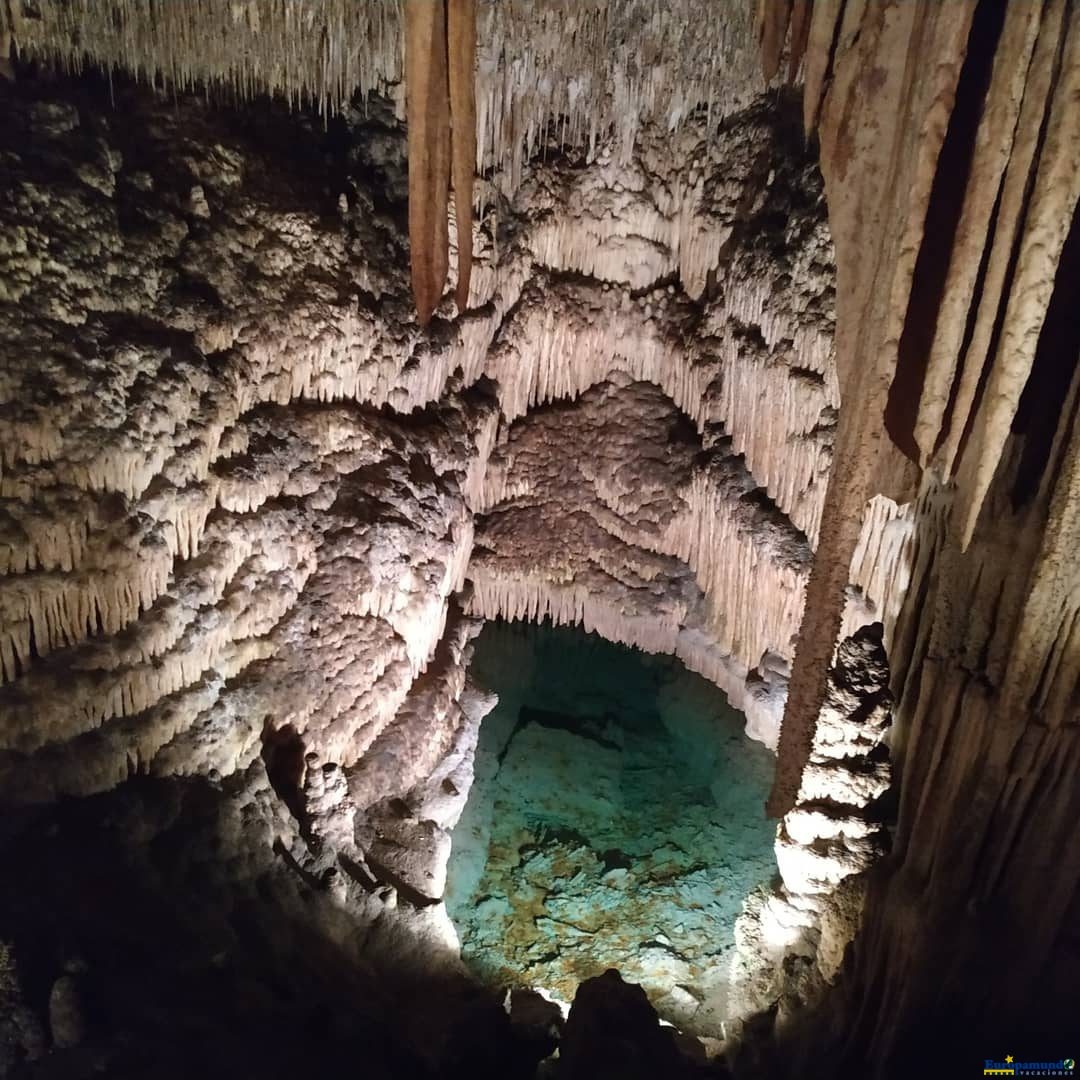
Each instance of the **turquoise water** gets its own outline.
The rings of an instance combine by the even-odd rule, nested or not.
[[[669,658],[649,656],[574,629],[489,623],[477,640],[472,671],[478,682],[500,694],[500,704],[482,723],[473,791],[453,838],[446,900],[468,964],[486,982],[538,986],[569,1002],[579,981],[613,966],[646,988],[662,1015],[689,1029],[709,1034],[723,1018],[733,925],[747,894],[770,881],[776,871],[772,848],[775,826],[764,818],[763,805],[772,776],[773,755],[743,735],[743,720],[718,689]]]

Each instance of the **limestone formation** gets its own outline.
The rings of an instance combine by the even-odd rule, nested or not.
[[[825,691],[827,666],[842,618],[844,585],[866,503],[883,495],[908,502],[909,569],[889,586],[882,604],[896,706],[893,762],[903,783],[891,866],[870,883],[857,962],[830,998],[830,1020],[812,1036],[842,1061],[873,1060],[884,1076],[902,1067],[925,1017],[950,1011],[968,1021],[941,1041],[944,1055],[1011,1024],[1040,1036],[1065,1024],[1062,1000],[1080,859],[1072,823],[1077,810],[1076,585],[1075,479],[1077,338],[1066,310],[1077,279],[1077,89],[1080,16],[1073,4],[813,5],[804,100],[808,129],[817,128],[837,265],[836,361],[842,401],[818,550],[808,585],[771,807],[783,813],[795,803]],[[996,954],[1022,956],[1006,983],[971,988],[988,941]],[[847,1018],[861,1015],[870,999],[880,1020],[851,1034]]]
[[[776,886],[747,897],[733,995],[763,1014],[740,1029],[766,1075],[906,1076],[929,1020],[950,1016],[941,1054],[986,1055],[976,1038],[1051,1039],[1072,1019],[1078,886],[1080,612],[1077,286],[1080,268],[1080,6],[1071,1],[726,0],[705,18],[693,0],[463,0],[459,2],[0,0],[0,847],[12,886],[0,891],[0,1073],[53,1055],[86,1073],[199,1072],[216,1046],[223,1075],[308,1075],[371,1056],[373,1075],[528,1075],[537,1043],[464,973],[445,904],[447,858],[493,698],[468,670],[483,621],[548,619],[676,659],[723,690],[753,737],[775,750]]]
[[[891,718],[888,665],[879,624],[862,628],[838,647],[824,706],[819,716],[811,758],[803,774],[797,805],[784,816],[776,833],[775,854],[781,880],[779,889],[750,897],[735,928],[736,949],[732,958],[732,986],[741,999],[731,1015],[744,1017],[778,1004],[782,1022],[808,1002],[816,1002],[827,985],[835,981],[848,946],[858,929],[865,890],[865,876],[889,846],[881,802],[889,788],[890,776],[885,739]],[[801,970],[795,979],[784,968],[795,960]]]

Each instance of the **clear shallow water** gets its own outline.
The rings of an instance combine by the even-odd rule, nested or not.
[[[579,981],[613,966],[645,987],[662,1015],[689,1029],[709,1034],[722,1021],[734,921],[747,894],[772,879],[774,824],[765,819],[763,805],[772,776],[773,756],[742,734],[743,720],[718,689],[669,658],[652,657],[572,629],[489,623],[476,642],[473,673],[479,682],[500,694],[500,703],[481,726],[476,779],[463,818],[454,833],[447,894],[448,909],[461,938],[464,958],[480,977],[495,983],[540,986],[569,1002]]]

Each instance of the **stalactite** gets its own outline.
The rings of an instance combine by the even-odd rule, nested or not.
[[[876,113],[900,102],[916,122],[889,128],[893,139],[870,138],[868,155],[896,162],[896,143],[917,150],[904,156],[903,168],[864,168],[857,174],[860,185],[831,217],[838,269],[837,359],[841,396],[860,401],[859,410],[842,410],[816,557],[807,586],[806,615],[799,634],[769,813],[781,817],[794,803],[825,690],[826,673],[843,623],[846,587],[865,509],[888,450],[881,442],[880,424],[925,218],[926,206],[960,71],[959,57],[970,25],[972,2],[939,8],[867,9],[861,33],[838,47],[850,49],[848,64],[834,81],[820,127],[827,192],[837,180],[828,168],[839,143],[868,127],[877,130]],[[866,85],[873,53],[908,55],[911,40],[955,59],[936,68],[933,79],[915,80],[910,64],[882,66],[888,80],[869,95]],[[871,221],[889,223],[887,242],[870,248],[861,240]],[[857,365],[856,354],[876,356],[875,365]],[[849,114],[839,102],[852,102]],[[895,198],[898,211],[890,215]]]
[[[815,130],[833,59],[834,42],[839,29],[844,0],[813,0],[805,59],[803,106],[804,127],[807,132]]]
[[[476,6],[479,55],[506,58],[502,64],[482,64],[477,87],[477,169],[499,167],[506,190],[513,191],[558,118],[568,141],[595,149],[614,131],[624,159],[628,158],[639,130],[654,121],[661,130],[675,130],[702,109],[713,125],[747,105],[764,88],[751,45],[754,10],[752,0],[730,0],[721,19],[700,21],[694,0],[591,0],[569,11],[561,0],[483,0]],[[182,92],[209,83],[245,100],[267,91],[294,105],[310,101],[326,112],[339,112],[357,93],[392,95],[401,82],[404,29],[401,0],[378,0],[358,5],[342,0],[326,0],[301,8],[271,0],[250,0],[241,7],[221,0],[204,0],[196,14],[189,6],[132,0],[110,6],[107,18],[92,0],[38,0],[34,18],[9,21],[19,5],[0,8],[19,53],[55,59],[68,70],[82,71],[88,63],[125,68],[148,82],[164,80]],[[636,38],[623,39],[611,29],[622,25],[649,28],[650,42],[647,58]]]
[[[790,24],[790,33],[791,39],[787,80],[789,84],[795,83],[807,46],[813,13],[814,0],[794,0]]]
[[[82,792],[124,771],[123,737],[139,747],[137,768],[160,773],[235,768],[252,754],[276,687],[305,682],[298,658],[318,647],[327,689],[300,696],[281,719],[347,763],[361,759],[392,719],[444,633],[448,598],[461,587],[472,548],[471,514],[441,511],[430,537],[369,523],[362,542],[321,541],[318,567],[304,565],[301,593],[289,583],[299,570],[275,550],[281,595],[297,598],[249,652],[212,625],[241,627],[243,614],[225,598],[248,584],[250,545],[238,542],[224,558],[221,529],[275,519],[283,501],[331,515],[343,477],[388,459],[388,433],[356,429],[342,401],[408,410],[454,400],[455,387],[492,378],[492,392],[461,406],[463,427],[447,445],[439,434],[424,452],[474,511],[526,488],[494,462],[500,417],[519,417],[538,403],[582,395],[618,368],[663,385],[704,431],[724,424],[750,467],[684,487],[687,504],[660,526],[615,477],[599,471],[592,480],[617,552],[603,552],[559,610],[612,634],[623,633],[616,609],[580,599],[616,581],[641,599],[633,633],[732,688],[758,738],[773,739],[784,683],[758,666],[787,652],[798,607],[806,542],[797,529],[815,521],[833,402],[829,250],[813,207],[787,216],[783,238],[789,262],[763,285],[755,245],[732,242],[764,123],[760,115],[732,129],[735,151],[709,145],[700,128],[687,128],[678,145],[680,183],[661,185],[660,147],[650,142],[631,228],[649,229],[668,253],[658,265],[699,296],[725,249],[736,249],[724,295],[704,302],[705,322],[677,284],[665,283],[635,297],[626,262],[604,256],[593,263],[614,285],[561,280],[557,272],[591,256],[565,224],[537,211],[526,188],[516,237],[494,275],[488,234],[480,233],[476,282],[486,306],[457,321],[445,340],[432,341],[399,318],[400,274],[366,264],[318,214],[298,209],[283,225],[247,192],[245,152],[232,141],[216,145],[212,163],[189,159],[214,228],[178,248],[131,252],[136,277],[152,278],[148,267],[181,258],[217,289],[222,303],[209,323],[183,309],[162,311],[149,290],[140,316],[187,336],[211,363],[132,346],[116,350],[108,368],[111,388],[154,384],[153,406],[117,423],[95,396],[88,415],[58,428],[53,408],[28,408],[14,433],[2,432],[5,491],[20,499],[20,535],[12,535],[11,559],[57,559],[58,582],[76,599],[102,584],[100,545],[115,540],[110,520],[85,524],[82,506],[109,506],[145,527],[132,542],[162,555],[162,587],[125,608],[124,646],[88,621],[82,638],[58,640],[62,655],[41,655],[29,614],[12,620],[21,653],[7,664],[37,687],[62,665],[78,664],[109,689],[104,712],[72,711],[73,729],[31,755],[54,762],[62,789]],[[34,220],[41,237],[55,227],[50,215],[71,212],[100,220],[103,236],[116,232],[117,185],[59,186],[54,204]],[[235,670],[233,656],[261,659],[256,684],[226,687],[207,704],[194,688]],[[31,297],[63,294],[71,323],[93,319],[63,273],[37,283]],[[580,188],[583,207],[596,189],[612,191],[611,154],[566,181]],[[597,249],[627,235],[618,216],[604,214],[589,227]],[[761,485],[791,507],[797,527],[761,512]],[[320,532],[307,519],[278,524],[299,551]],[[95,778],[79,778],[64,741],[93,755]],[[256,298],[249,294],[246,256],[220,255],[251,250],[249,228],[262,237],[250,264],[260,282]],[[677,595],[650,638],[647,615],[667,588]],[[361,200],[351,226],[375,248],[371,212]],[[39,239],[16,212],[15,227],[34,267]],[[71,543],[43,488],[87,539]],[[377,553],[407,548],[416,556],[409,572]],[[326,291],[322,274],[355,283],[358,296]],[[728,565],[707,551],[709,535],[738,553]],[[706,174],[723,160],[730,170],[706,197]],[[186,706],[163,714],[153,695],[165,692]],[[767,603],[744,604],[759,573]],[[131,296],[126,282],[109,280],[102,295]],[[323,612],[313,635],[303,612],[317,602]],[[718,594],[737,598],[738,616],[726,612]],[[777,184],[778,200],[790,199],[790,178]],[[150,153],[171,162],[172,141]],[[376,664],[346,659],[376,653],[386,658]],[[8,373],[17,397],[23,368]],[[277,417],[271,441],[261,418]],[[350,588],[326,592],[340,578]]]
[[[473,184],[476,156],[475,66],[476,62],[476,0],[407,0],[405,7],[406,41],[406,92],[409,141],[409,229],[413,289],[420,325],[427,325],[442,296],[448,268],[448,187],[453,179],[457,243],[456,303],[460,313],[468,307],[473,257]]]
[[[792,0],[759,0],[757,11],[758,32],[764,76],[767,82],[771,81],[776,75],[779,69],[789,22],[792,14]]]
[[[468,307],[473,257],[473,183],[477,152],[475,83],[476,51],[476,0],[447,0],[450,110],[451,114],[452,172],[458,244],[456,303],[459,313]]]
[[[1072,956],[1061,946],[1079,889],[1076,696],[1080,667],[1080,439],[1071,338],[1061,332],[1080,185],[1080,11],[1068,0],[1019,4],[789,0],[758,5],[765,74],[805,72],[805,127],[820,131],[838,276],[811,167],[762,116],[782,111],[787,95],[734,117],[764,86],[746,2],[704,21],[692,0],[464,0],[408,2],[325,3],[38,0],[0,4],[0,43],[59,66],[123,68],[180,93],[165,105],[117,80],[118,109],[95,106],[95,86],[38,80],[11,93],[3,141],[0,424],[0,712],[0,783],[16,802],[104,792],[133,775],[217,777],[256,766],[264,737],[288,730],[304,750],[302,795],[321,815],[349,783],[363,808],[415,791],[467,738],[467,615],[571,622],[643,649],[673,654],[726,689],[755,736],[771,743],[788,696],[771,810],[784,815],[778,857],[794,902],[783,931],[819,920],[846,1053],[880,1062],[925,1015],[1052,1014]],[[286,161],[181,93],[195,87],[344,111],[378,91],[400,112],[405,43],[416,293],[422,323],[440,306],[449,261],[448,188],[455,188],[458,316],[423,334],[409,311],[398,223],[355,173],[350,195],[315,190],[308,162],[324,160],[316,139]],[[835,728],[834,646],[880,620],[897,700],[892,746],[903,782],[892,856],[867,894],[865,935],[846,962],[824,896],[867,862],[875,831],[836,784],[879,796],[885,779],[864,738]],[[942,272],[912,435],[918,463],[900,461],[882,422],[922,262]],[[1011,977],[954,1007],[949,995],[980,967],[988,929],[1004,936]],[[1004,15],[985,102],[965,71],[986,12]],[[926,231],[936,186],[966,183],[945,229]],[[304,141],[310,127],[257,104],[253,116]],[[884,673],[858,664],[850,696],[883,691]],[[949,150],[952,139],[971,142],[970,170],[948,170]],[[489,218],[472,223],[474,177]]]
[[[701,427],[718,421],[732,432],[736,450],[745,454],[749,468],[796,524],[815,539],[829,456],[828,445],[812,436],[836,401],[831,375],[829,339],[826,329],[795,328],[794,320],[769,307],[772,294],[768,288],[731,284],[723,301],[709,317],[709,331],[700,343],[692,339],[682,345],[665,334],[659,318],[666,293],[656,295],[657,310],[643,321],[619,293],[592,292],[589,309],[582,311],[582,290],[548,292],[545,305],[525,307],[503,331],[501,347],[491,353],[484,370],[499,382],[501,405],[509,421],[521,416],[531,407],[566,397],[576,397],[614,369],[660,386]],[[775,362],[772,352],[756,353],[732,329],[733,322],[761,326],[766,347],[792,342],[789,365]],[[823,373],[820,382],[809,373]]]
[[[968,327],[969,308],[977,303],[976,285],[1004,173],[1017,138],[1022,137],[1017,125],[1024,89],[1043,14],[1040,4],[1026,4],[1007,7],[1001,43],[994,61],[991,84],[980,122],[963,211],[950,257],[948,276],[927,366],[915,432],[924,469],[937,448],[958,366],[964,363],[961,346]],[[977,367],[980,353],[976,348],[973,358]]]
[[[965,541],[969,542],[993,475],[1000,460],[1023,388],[1028,378],[1052,292],[1055,273],[1080,196],[1080,12],[1072,8],[1061,55],[1061,72],[1057,85],[1053,87],[1044,138],[1017,253],[1017,269],[1011,285],[997,348],[966,452],[971,471],[960,496],[958,526]]]
[[[875,584],[892,665],[896,707],[892,748],[904,780],[891,866],[871,881],[856,961],[841,972],[830,1001],[838,1035],[826,1038],[839,1072],[843,1062],[873,1063],[874,1075],[891,1075],[926,1015],[962,1007],[980,1032],[1064,1015],[1055,996],[1071,977],[1053,945],[1076,908],[1080,858],[1075,839],[1077,634],[1076,544],[1076,380],[1032,378],[1033,363],[1075,365],[1075,344],[1046,320],[1054,294],[1071,283],[1066,244],[1077,209],[1077,11],[1057,0],[1006,7],[987,88],[976,84],[980,65],[959,69],[957,56],[988,44],[969,30],[974,6],[913,4],[898,8],[817,1],[814,6],[807,56],[806,125],[819,127],[829,207],[838,265],[837,360],[842,401],[832,473],[783,722],[772,812],[783,812],[811,772],[804,752],[822,701],[820,690],[839,627],[845,579]],[[906,319],[914,260],[926,246],[940,266],[946,260],[916,427],[922,470],[916,499],[901,509],[881,492],[910,486],[883,428],[885,396]],[[944,141],[974,139],[970,170],[942,180],[966,186],[943,230],[920,234]],[[973,1005],[968,989],[988,934],[1025,959],[1005,988],[989,987]],[[1047,431],[1034,444],[1046,474],[1016,479],[1032,440],[1033,402]],[[982,115],[949,124],[955,100],[970,104],[974,93]],[[861,539],[852,526],[871,498]],[[1028,396],[1024,422],[1014,423],[1021,394]],[[875,1024],[862,1026],[871,1000]]]
[[[1004,301],[1008,275],[1017,235],[1023,221],[1023,210],[1030,173],[1037,154],[1039,136],[1051,91],[1055,60],[1064,35],[1066,4],[1061,0],[1045,7],[1032,60],[1025,83],[1016,130],[1016,141],[1009,158],[1000,195],[996,223],[971,339],[963,358],[963,368],[941,454],[941,469],[949,476],[954,470],[965,432],[969,429],[1000,307]]]
[[[426,325],[441,298],[448,267],[447,197],[450,175],[450,118],[448,97],[445,10],[443,3],[430,0],[408,0],[405,8],[407,113],[408,117],[409,218],[410,256],[413,290],[420,325]]]
[[[244,335],[224,320],[194,332],[214,359],[127,344],[104,348],[110,359],[95,395],[80,397],[78,378],[69,388],[80,403],[56,424],[20,380],[34,377],[46,335],[28,338],[23,364],[4,369],[4,400],[21,402],[18,424],[2,429],[5,507],[2,658],[4,715],[12,719],[0,758],[4,786],[13,798],[34,800],[104,790],[136,771],[160,774],[235,771],[258,754],[264,716],[281,714],[281,691],[314,676],[313,693],[293,695],[289,721],[347,763],[361,755],[393,717],[443,637],[449,597],[460,588],[472,545],[472,520],[458,483],[471,476],[474,490],[495,435],[498,408],[487,396],[447,397],[447,379],[460,366],[479,376],[479,363],[511,295],[426,368],[375,344],[371,316],[352,298],[337,308],[317,283],[301,304],[266,304]],[[278,218],[251,199],[234,173],[216,191],[246,207],[235,219],[257,223],[287,265],[344,266],[341,240],[301,212]],[[380,398],[443,402],[411,437],[431,461],[433,488],[416,489],[402,460],[392,464],[398,429],[319,402]],[[13,226],[32,248],[68,214],[100,220],[103,236],[116,235],[115,187],[71,182],[29,226]],[[378,490],[397,509],[365,518],[364,528],[331,529],[336,491],[345,486],[342,511],[359,498],[348,477],[377,465],[388,470]],[[24,299],[78,307],[82,281],[58,260]],[[190,311],[159,311],[152,290],[136,295],[145,325],[159,326],[161,340],[185,341]],[[214,179],[243,159],[222,143],[201,185],[216,202]],[[93,281],[91,304],[111,311],[111,290],[130,298],[126,284],[105,278]],[[247,288],[226,272],[223,310],[239,314]],[[130,262],[162,266],[174,254],[159,244],[148,252],[134,245]],[[191,263],[222,264],[195,243],[186,253]],[[386,281],[361,268],[365,288],[387,289]],[[68,319],[107,337],[85,311]],[[384,553],[403,549],[416,556],[410,568]],[[33,250],[19,242],[33,276],[41,272]],[[259,280],[274,288],[264,265]],[[511,288],[524,273],[509,272]]]
[[[607,381],[583,393],[575,405],[533,412],[513,425],[493,455],[479,508],[486,512],[469,576],[474,588],[471,611],[486,617],[543,618],[576,623],[650,651],[673,650],[693,660],[694,669],[716,678],[753,716],[754,734],[771,743],[775,737],[776,709],[783,700],[781,680],[763,680],[760,702],[753,693],[763,664],[787,664],[801,615],[810,548],[805,539],[767,500],[728,443],[720,442],[691,469],[666,444],[667,432],[655,424],[671,410],[652,386],[610,373]],[[877,499],[863,524],[859,553],[852,566],[853,592],[843,614],[844,633],[853,633],[870,620],[895,617],[895,605],[907,579],[912,543],[909,518],[891,499]],[[697,591],[676,584],[681,564],[693,572]],[[678,560],[675,564],[642,558],[635,549]],[[674,594],[683,600],[673,607],[665,597]],[[623,446],[631,438],[638,456]],[[649,625],[667,628],[650,636]],[[570,429],[578,438],[567,444]]]

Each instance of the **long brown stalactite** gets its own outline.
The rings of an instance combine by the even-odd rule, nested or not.
[[[830,220],[837,251],[838,285],[837,365],[843,399],[858,405],[841,413],[817,554],[807,587],[805,614],[798,641],[779,747],[776,778],[767,809],[771,816],[783,816],[795,803],[825,691],[826,675],[842,622],[848,571],[859,537],[864,510],[880,476],[896,472],[896,452],[885,433],[883,417],[934,170],[952,105],[974,2],[946,6],[911,4],[897,9],[867,8],[858,54],[842,53],[832,63],[832,77],[819,122],[823,166],[830,202]],[[938,66],[934,80],[917,80],[915,51],[927,47],[954,58]],[[908,64],[874,66],[866,56],[909,55]],[[925,116],[925,124],[896,122],[895,114]],[[874,168],[854,168],[855,152],[873,160]],[[809,56],[808,66],[818,71],[827,66]],[[864,241],[868,231],[878,238],[872,246]],[[829,43],[832,37],[822,33],[816,40]]]
[[[442,296],[449,266],[448,193],[452,174],[458,241],[458,276],[455,300],[460,311],[467,306],[472,264],[472,193],[476,151],[475,82],[476,0],[407,0],[405,9],[406,73],[409,179],[409,225],[412,284],[419,322],[426,326]]]
[[[412,286],[420,324],[427,325],[441,297],[448,267],[448,243],[447,214],[450,148],[449,114],[447,90],[445,11],[442,3],[432,3],[427,0],[409,0],[406,6],[406,83],[408,134],[409,230]]]
[[[893,12],[872,5],[862,13],[858,35],[847,8],[820,2],[813,7],[805,93],[808,131],[819,130],[839,269],[837,359],[844,399],[858,405],[842,415],[816,567],[811,575],[770,811],[782,815],[795,798],[839,625],[847,573],[866,499],[898,482],[899,456],[882,422],[885,399],[898,388],[898,348],[907,320],[920,317],[908,307],[916,255],[950,260],[928,367],[910,392],[919,411],[917,432],[924,474],[957,483],[954,522],[962,547],[969,545],[992,476],[1005,452],[1009,429],[1043,321],[1065,233],[1076,209],[1077,123],[1074,110],[1080,66],[1075,9],[1067,32],[1062,20],[1068,5],[1052,0],[1043,5],[1007,7],[990,85],[985,92],[977,154],[969,168],[956,251],[938,252],[939,234],[922,236],[943,140],[964,137],[949,128],[969,29],[978,5],[913,5]],[[932,95],[916,82],[917,50],[934,49],[938,86]],[[775,74],[780,48],[764,27],[763,66]],[[1022,265],[1010,281],[998,249],[1017,247]],[[898,168],[911,169],[911,184],[881,185]],[[1001,341],[991,353],[987,327],[1001,320]],[[989,253],[985,282],[974,278],[984,245]],[[906,66],[872,62],[887,55],[909,55]],[[867,246],[862,238],[872,220],[882,242]],[[1032,193],[1029,206],[1020,201],[1027,176]],[[858,167],[858,159],[878,159],[882,168]],[[798,49],[801,29],[792,23],[792,49]],[[879,104],[890,93],[896,118]],[[977,397],[974,384],[981,374],[987,391]],[[1000,186],[1000,209],[986,228]],[[840,21],[832,31],[821,24],[830,18]],[[1032,144],[1044,127],[1045,145]]]

